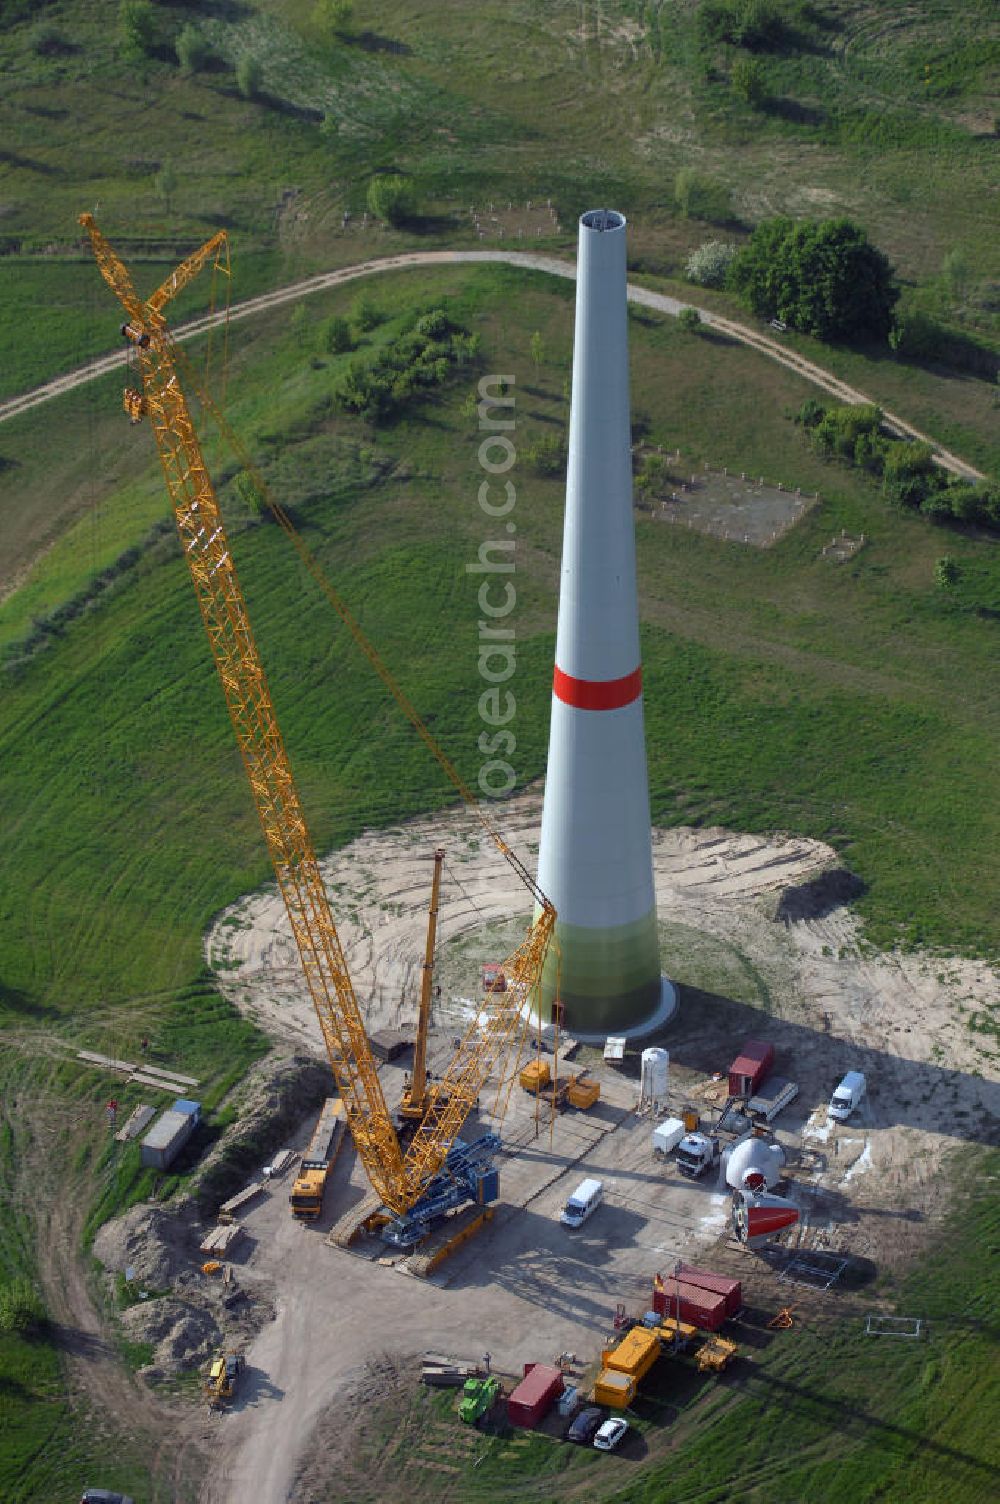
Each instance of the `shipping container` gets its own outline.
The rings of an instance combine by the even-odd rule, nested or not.
[[[726,1302],[723,1296],[690,1284],[671,1275],[662,1279],[658,1277],[653,1289],[653,1308],[661,1315],[677,1317],[682,1321],[706,1330],[716,1331],[726,1319]]]
[[[508,1418],[511,1424],[524,1427],[534,1427],[542,1420],[564,1389],[563,1373],[557,1368],[537,1363],[527,1363],[524,1367],[524,1376],[508,1399]]]
[[[677,1272],[684,1282],[723,1296],[725,1300],[727,1318],[735,1315],[742,1307],[742,1296],[741,1281],[728,1276],[716,1274],[682,1262]]]
[[[748,1096],[755,1092],[766,1078],[773,1064],[774,1050],[770,1043],[749,1039],[744,1042],[738,1055],[729,1068],[729,1080],[728,1091],[730,1096]]]
[[[620,1409],[627,1408],[634,1400],[637,1390],[636,1382],[631,1376],[617,1370],[603,1370],[594,1384],[594,1403]]]
[[[604,1369],[617,1371],[628,1374],[638,1383],[658,1359],[661,1353],[659,1337],[655,1332],[642,1326],[636,1326],[629,1331],[616,1348],[603,1351],[602,1356]]]
[[[200,1119],[200,1104],[186,1099],[177,1099],[172,1108],[163,1113],[142,1141],[140,1148],[140,1164],[162,1171],[168,1168],[196,1128]]]

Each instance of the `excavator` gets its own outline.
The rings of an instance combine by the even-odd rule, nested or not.
[[[167,324],[163,309],[206,267],[229,276],[227,232],[219,231],[182,262],[148,298],[140,298],[129,272],[88,213],[80,216],[101,274],[125,311],[121,331],[142,387],[126,392],[123,405],[130,422],[150,421],[181,545],[264,836],[354,1143],[372,1188],[373,1211],[387,1240],[405,1249],[417,1245],[445,1214],[469,1201],[482,1206],[498,1196],[496,1133],[465,1143],[458,1133],[491,1075],[506,1080],[519,1053],[555,925],[556,911],[437,743],[305,543],[206,392],[196,393],[244,462],[259,491],[360,648],[485,831],[529,891],[535,913],[524,942],[503,965],[504,986],[490,985],[440,1081],[427,1090],[424,1055],[407,1091],[407,1115],[421,1112],[408,1145],[402,1143],[385,1099],[278,723],[220,510],[180,377],[182,368],[198,384]]]

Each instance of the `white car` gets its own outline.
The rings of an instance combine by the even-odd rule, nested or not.
[[[593,1444],[595,1448],[604,1451],[611,1451],[618,1446],[626,1434],[629,1428],[628,1422],[620,1418],[612,1418],[602,1424],[595,1435]]]

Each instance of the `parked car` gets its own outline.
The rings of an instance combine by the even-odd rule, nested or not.
[[[593,1443],[594,1447],[603,1451],[609,1451],[614,1449],[621,1443],[629,1428],[628,1422],[621,1418],[613,1418],[603,1423],[597,1431]]]
[[[96,1488],[86,1488],[83,1493],[80,1504],[134,1504],[132,1498],[119,1492]]]
[[[779,332],[786,332],[787,328],[787,323],[777,318],[770,319],[770,327]]]
[[[574,1418],[566,1433],[567,1440],[587,1445],[593,1441],[595,1434],[602,1423],[604,1413],[601,1409],[594,1407],[587,1407],[580,1411],[578,1415]]]

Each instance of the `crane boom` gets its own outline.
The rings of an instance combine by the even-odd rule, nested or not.
[[[146,402],[181,543],[262,828],[354,1141],[374,1191],[397,1217],[414,1206],[441,1168],[482,1086],[511,1049],[539,977],[554,926],[555,910],[528,878],[541,907],[527,938],[505,967],[511,983],[505,993],[491,991],[465,1033],[432,1104],[405,1156],[387,1107],[274,710],[217,501],[178,374],[176,352],[161,309],[214,256],[218,266],[226,236],[222,231],[186,260],[146,303],[138,295],[127,270],[87,213],[79,218],[90,238],[99,269],[130,317],[122,332],[135,346]],[[447,762],[421,722],[417,728],[442,762]],[[386,679],[387,673],[370,644],[361,644]],[[399,694],[411,719],[416,715]]]
[[[434,854],[434,868],[421,982],[421,990],[412,1073],[401,1104],[400,1110],[404,1118],[421,1118],[425,1112],[427,1079],[426,1066],[427,1038],[430,1019],[434,952],[442,867],[445,853],[439,847]]]

